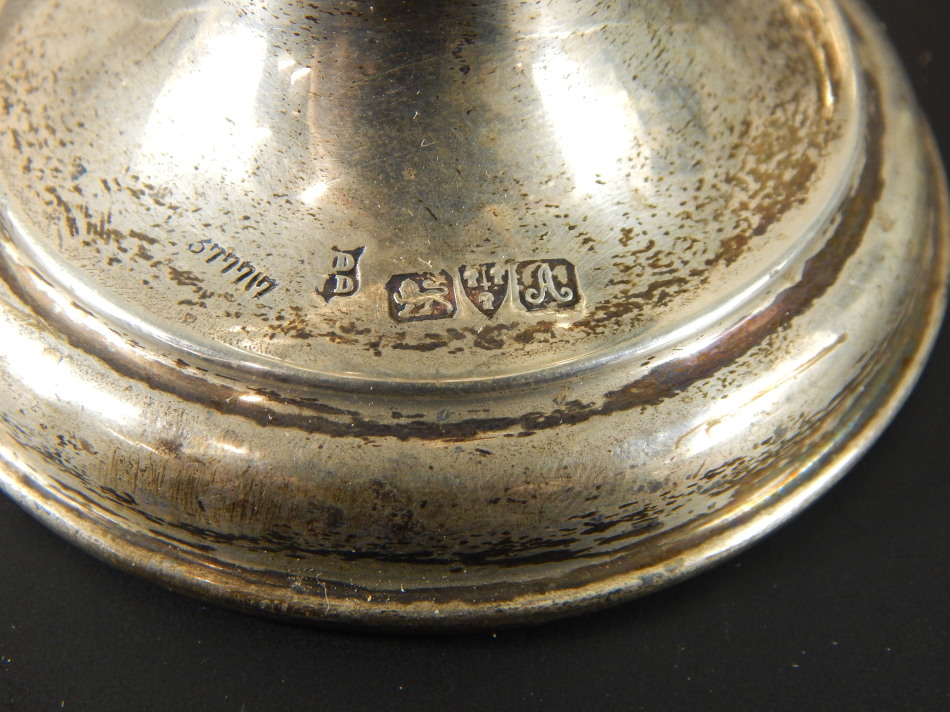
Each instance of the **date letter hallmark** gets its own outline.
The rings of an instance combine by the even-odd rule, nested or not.
[[[504,303],[508,291],[509,281],[509,270],[506,266],[492,263],[477,265],[463,265],[459,269],[463,291],[475,307],[490,319],[494,316]]]
[[[576,271],[573,264],[563,259],[523,261],[516,266],[519,302],[530,312],[548,309],[567,309],[576,306],[580,300]]]
[[[429,272],[423,273],[394,275],[387,283],[390,315],[398,322],[424,321],[451,318],[456,315],[457,305],[453,281],[449,272],[443,271],[437,274]]]
[[[366,247],[361,247],[351,250],[342,250],[334,245],[330,271],[321,288],[316,289],[316,293],[322,297],[328,304],[333,297],[347,297],[354,296],[360,290],[360,259]]]
[[[239,285],[243,285],[245,291],[250,292],[257,289],[252,298],[260,298],[280,285],[276,280],[258,271],[253,264],[240,258],[234,251],[215,243],[210,238],[189,244],[189,251],[196,255],[203,255],[207,252],[206,263],[210,264],[222,260],[217,266],[221,266],[220,273],[225,274],[237,270],[230,276],[234,276],[233,283]]]

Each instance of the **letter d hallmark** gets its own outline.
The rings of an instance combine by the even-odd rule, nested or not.
[[[366,247],[361,247],[351,250],[342,250],[334,245],[331,263],[331,269],[321,287],[315,290],[328,304],[333,297],[346,297],[353,296],[360,290],[360,278],[359,261]]]

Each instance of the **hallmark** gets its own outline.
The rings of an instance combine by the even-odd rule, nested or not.
[[[474,306],[490,319],[496,314],[503,304],[508,293],[509,279],[509,270],[506,266],[493,263],[487,263],[478,265],[464,265],[459,268],[462,290]]]
[[[518,286],[518,295],[520,303],[530,312],[554,308],[565,309],[576,306],[580,300],[575,266],[565,259],[551,259],[520,262],[515,269]]]
[[[437,274],[432,272],[394,275],[387,283],[387,289],[389,296],[389,310],[392,318],[398,322],[424,321],[451,318],[457,314],[457,305],[453,281],[449,272],[443,271]]]
[[[321,288],[316,289],[316,293],[322,297],[328,304],[333,297],[348,297],[356,295],[360,289],[360,259],[365,250],[365,246],[350,250],[342,250],[334,245],[331,269]]]
[[[394,275],[387,283],[390,316],[397,322],[421,321],[456,318],[459,308],[456,294],[464,294],[472,305],[491,320],[507,302],[528,312],[569,310],[578,306],[582,298],[575,266],[566,259],[535,259],[512,264],[490,263],[460,265],[456,271],[458,282],[448,271]],[[516,297],[508,298],[512,291]]]

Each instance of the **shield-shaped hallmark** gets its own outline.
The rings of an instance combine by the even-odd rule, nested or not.
[[[475,307],[489,318],[493,317],[504,303],[507,296],[510,279],[509,275],[510,271],[507,266],[494,263],[486,263],[477,265],[464,265],[459,268],[459,272],[464,293]]]

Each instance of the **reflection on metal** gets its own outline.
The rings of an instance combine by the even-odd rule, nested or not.
[[[195,42],[192,49],[183,53],[173,80],[166,83],[151,108],[141,139],[140,153],[152,167],[182,173],[181,178],[195,176],[189,183],[194,185],[206,180],[208,172],[231,182],[237,182],[250,176],[255,150],[270,136],[270,129],[257,123],[256,100],[266,58],[266,37],[249,28],[237,25],[230,29],[213,25],[208,29],[215,33]]]
[[[356,3],[153,0],[0,3],[0,486],[52,526],[97,555],[184,591],[260,612],[328,623],[397,627],[460,627],[540,620],[621,601],[709,567],[781,523],[829,487],[878,434],[912,385],[940,319],[947,268],[947,194],[929,135],[880,30],[856,0],[640,0],[629,2]]]

